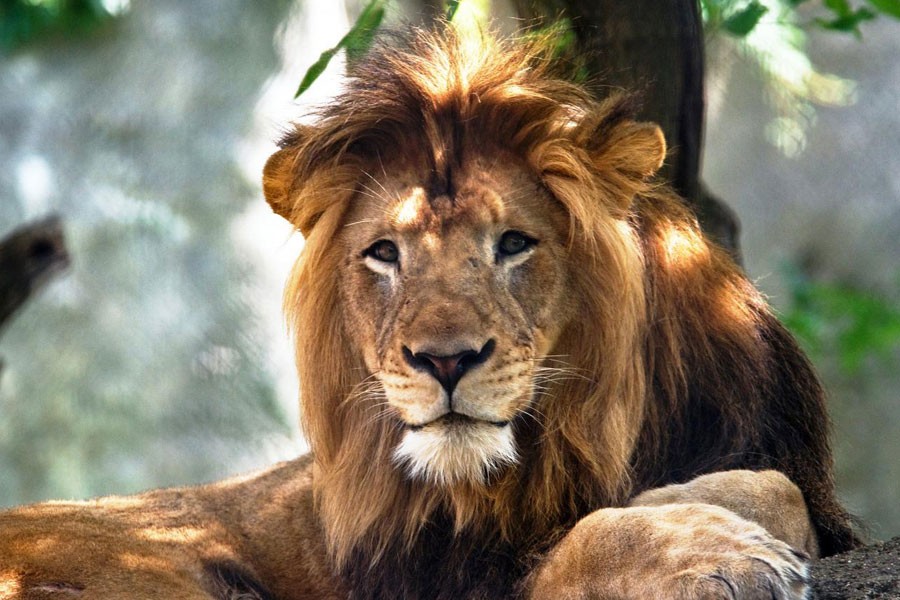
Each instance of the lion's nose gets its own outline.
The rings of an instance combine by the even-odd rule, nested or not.
[[[491,339],[479,351],[473,350],[467,350],[451,355],[444,356],[424,351],[413,353],[406,345],[402,348],[405,359],[413,368],[427,372],[437,379],[448,394],[452,393],[460,379],[470,370],[474,367],[485,362],[493,352],[496,343]]]

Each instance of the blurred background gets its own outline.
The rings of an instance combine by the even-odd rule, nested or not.
[[[72,265],[0,331],[0,507],[53,498],[78,498],[211,480],[295,456],[306,450],[297,426],[297,387],[289,341],[280,313],[282,284],[303,240],[265,206],[259,183],[262,166],[284,126],[337,92],[343,63],[339,56],[297,101],[292,97],[307,68],[347,32],[365,3],[353,0],[191,0],[6,0],[0,10],[0,238],[53,212],[62,216]],[[707,43],[707,130],[703,176],[709,188],[735,210],[741,223],[744,266],[810,352],[831,394],[840,495],[880,539],[900,534],[900,156],[900,21],[882,16],[840,31],[814,25],[793,0],[773,0],[753,31],[738,36],[710,25]],[[413,16],[416,1],[388,2],[388,21]],[[511,30],[508,6],[496,0],[493,13]],[[463,0],[459,9],[487,11],[490,1]],[[711,22],[719,1],[703,3]]]

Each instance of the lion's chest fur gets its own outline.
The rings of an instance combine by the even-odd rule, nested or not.
[[[409,599],[462,600],[498,600],[517,597],[517,585],[528,571],[529,565],[520,548],[469,534],[454,535],[451,522],[443,515],[423,530],[412,548],[405,552],[395,547],[389,550],[374,568],[370,568],[370,558],[357,554],[349,561],[342,574],[352,592],[353,600]]]

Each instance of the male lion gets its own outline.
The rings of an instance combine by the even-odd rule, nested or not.
[[[482,36],[472,41],[450,31],[383,39],[369,57],[354,66],[346,90],[312,126],[297,126],[266,165],[263,188],[272,208],[302,230],[307,245],[288,286],[285,305],[296,332],[304,427],[314,453],[261,474],[207,486],[83,503],[48,503],[0,514],[0,598],[534,598],[804,598],[806,555],[837,553],[856,544],[846,514],[835,500],[822,389],[799,349],[727,254],[707,240],[682,202],[652,176],[664,160],[664,140],[657,126],[634,122],[632,102],[620,95],[598,102],[582,88],[556,78],[540,44],[517,45]]]

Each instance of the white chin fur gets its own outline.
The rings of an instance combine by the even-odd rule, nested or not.
[[[435,423],[419,430],[407,430],[394,453],[395,462],[404,466],[412,478],[423,479],[436,484],[446,485],[466,481],[484,483],[491,472],[504,465],[516,464],[518,459],[511,425],[499,426],[487,423],[471,423],[464,426],[444,426]]]

